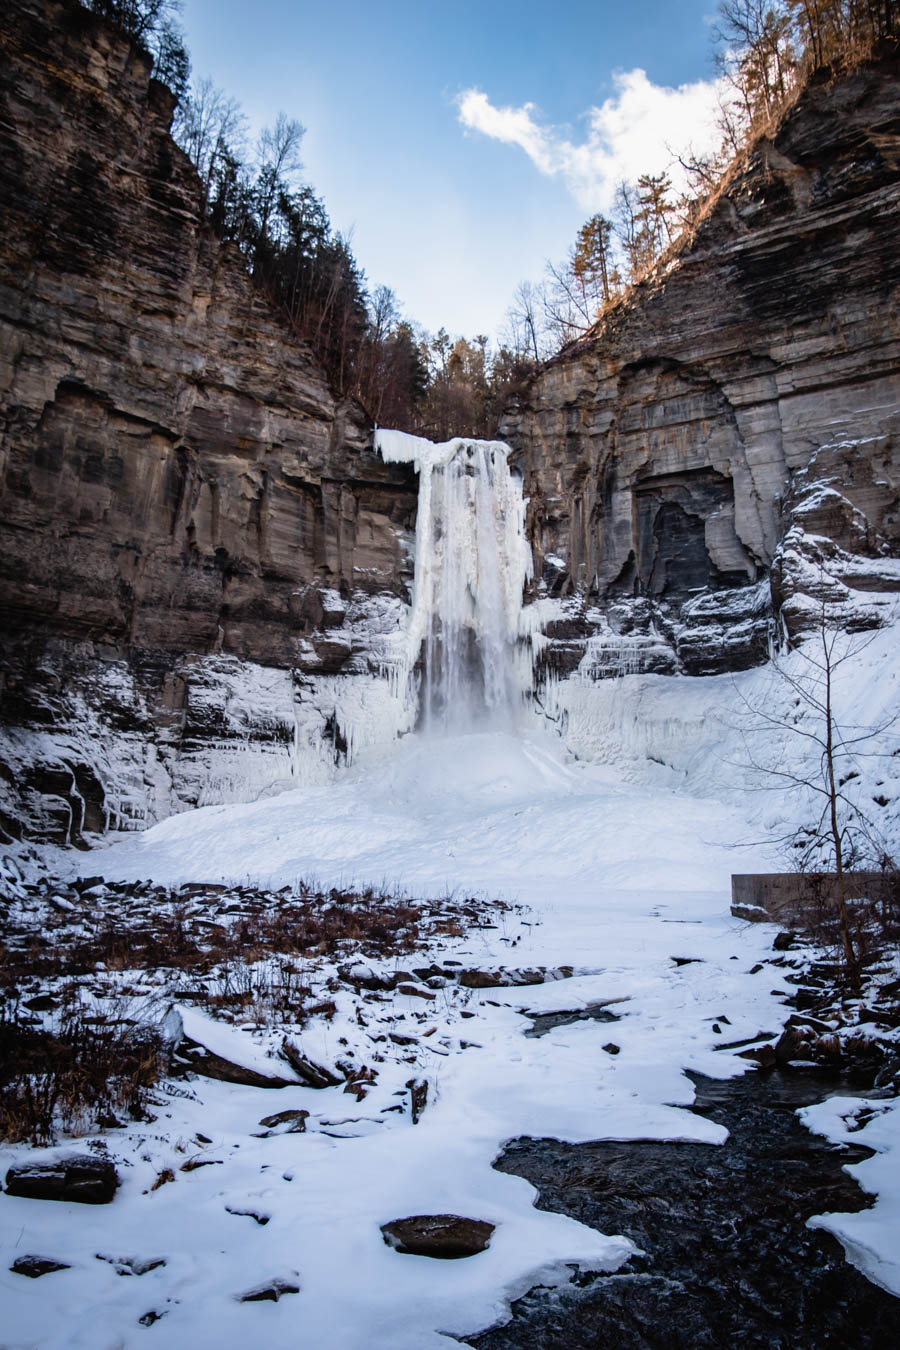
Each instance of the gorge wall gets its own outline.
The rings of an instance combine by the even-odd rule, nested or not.
[[[363,409],[335,398],[316,362],[204,223],[199,178],[169,136],[172,96],[151,78],[148,55],[69,0],[9,0],[0,39],[0,537],[0,831],[70,844],[111,828],[138,828],[188,806],[258,797],[331,772],[337,760],[409,730],[413,715],[401,689],[418,484],[410,465],[381,462]],[[837,82],[815,81],[773,139],[757,143],[683,247],[584,339],[544,368],[510,407],[502,431],[525,478],[529,537],[535,557],[538,673],[588,682],[626,670],[708,675],[765,660],[773,615],[801,635],[824,595],[860,626],[879,624],[900,588],[900,332],[900,100],[897,56],[888,56]]]
[[[854,623],[875,625],[900,581],[900,167],[900,64],[896,50],[840,79],[817,75],[773,137],[759,140],[735,169],[689,240],[586,336],[548,364],[516,400],[502,429],[524,474],[532,545],[546,594],[575,597],[550,624],[544,662],[562,674],[581,661],[592,637],[602,656],[604,630],[629,640],[632,668],[705,674],[757,663],[767,655],[770,620],[778,612],[795,635],[811,622],[820,596],[854,603]]]
[[[8,829],[23,817],[31,830],[66,839],[111,824],[138,823],[203,798],[195,751],[212,738],[238,756],[254,741],[256,757],[268,746],[279,762],[262,769],[256,791],[288,782],[299,712],[313,680],[366,670],[372,643],[359,640],[359,615],[398,608],[409,580],[417,480],[406,466],[386,466],[374,453],[363,409],[333,397],[318,364],[253,285],[237,256],[203,224],[201,186],[194,168],[169,136],[173,96],[152,78],[147,53],[69,0],[10,0],[0,34],[0,494],[0,626],[4,635],[1,718],[10,730],[0,774]],[[238,694],[240,661],[270,670]],[[57,738],[91,726],[89,749]],[[317,723],[335,739],[326,711]]]

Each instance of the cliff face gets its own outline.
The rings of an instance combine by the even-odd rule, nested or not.
[[[377,461],[361,409],[336,402],[311,354],[295,341],[231,255],[200,224],[200,187],[193,168],[167,135],[172,99],[150,76],[146,56],[72,4],[15,2],[4,26],[0,88],[0,156],[3,160],[2,315],[3,522],[0,621],[9,632],[33,630],[146,650],[206,652],[219,649],[270,664],[293,665],[306,651],[300,639],[322,616],[307,587],[400,591],[404,569],[400,533],[415,515],[415,485],[410,475]]]
[[[386,466],[373,454],[367,421],[360,407],[334,399],[315,360],[253,286],[235,254],[212,237],[201,220],[201,187],[192,166],[169,138],[172,96],[150,77],[149,57],[69,0],[9,0],[0,34],[0,493],[0,625],[5,635],[3,720],[21,733],[76,721],[75,686],[99,716],[100,735],[114,736],[115,721],[144,738],[190,739],[191,701],[207,702],[191,659],[231,656],[308,675],[359,670],[359,646],[345,616],[368,596],[405,595],[416,494],[415,476],[403,466]],[[37,785],[73,777],[33,753],[24,756]],[[23,761],[7,754],[7,790],[22,790]],[[288,695],[278,737],[291,741],[294,720]]]
[[[9,0],[0,40],[0,626],[0,831],[78,844],[88,832],[140,827],[189,806],[255,798],[328,773],[340,756],[390,741],[415,715],[403,693],[403,626],[416,506],[415,474],[376,458],[363,410],[333,397],[315,361],[251,284],[239,260],[204,228],[197,175],[168,135],[172,97],[149,77],[148,57],[69,0]],[[896,56],[808,89],[773,140],[758,143],[683,249],[587,337],[544,369],[510,411],[503,431],[524,474],[546,640],[538,642],[539,670],[597,678],[625,671],[715,673],[764,660],[775,613],[797,635],[813,624],[820,600],[845,606],[849,625],[879,625],[900,590],[900,104]],[[584,680],[564,686],[571,697],[587,695]]]
[[[551,593],[564,595],[582,587],[621,634],[660,632],[667,642],[646,644],[648,667],[708,673],[765,659],[772,569],[776,600],[793,630],[803,628],[811,580],[830,558],[842,574],[823,583],[833,599],[849,577],[870,593],[898,586],[896,567],[877,563],[900,546],[900,249],[900,63],[894,54],[832,84],[822,78],[806,90],[773,139],[758,143],[677,258],[639,287],[633,297],[536,377],[506,418],[503,434],[515,447],[531,501],[529,523],[537,564]],[[579,649],[551,646],[546,658],[563,670],[580,658]],[[798,549],[781,547],[793,522],[803,527]],[[831,546],[810,544],[810,536],[828,537]]]

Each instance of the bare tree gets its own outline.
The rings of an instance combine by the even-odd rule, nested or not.
[[[177,142],[193,161],[197,168],[204,186],[204,202],[208,204],[212,181],[225,154],[240,158],[244,149],[246,119],[236,99],[226,95],[207,76],[184,99],[177,110],[173,126],[173,133]]]
[[[257,190],[259,199],[260,238],[264,245],[266,241],[270,214],[280,192],[288,190],[290,178],[301,168],[300,145],[306,129],[298,121],[290,118],[281,110],[277,115],[275,127],[265,127],[259,138],[257,154],[258,161]]]
[[[791,35],[791,20],[783,4],[772,0],[721,0],[713,35],[718,44],[717,65],[741,94],[748,120],[759,112],[771,115],[783,101],[795,63]]]
[[[523,281],[517,287],[507,317],[513,348],[517,355],[530,357],[536,364],[542,360],[544,295],[543,288],[528,281]]]
[[[839,718],[836,708],[836,686],[841,669],[874,641],[875,633],[853,637],[845,614],[822,600],[814,632],[788,656],[774,658],[772,666],[790,694],[791,709],[787,713],[770,704],[754,703],[740,696],[751,718],[744,735],[748,761],[770,786],[795,788],[808,794],[817,805],[807,821],[782,839],[791,846],[800,872],[833,867],[836,879],[838,927],[845,968],[852,988],[859,989],[862,964],[847,896],[846,871],[863,867],[883,867],[891,862],[877,827],[862,806],[856,789],[863,760],[890,753],[878,746],[879,739],[897,723],[900,714],[888,715],[871,724],[852,724]],[[766,727],[777,734],[780,745],[778,759],[765,763],[748,740]]]

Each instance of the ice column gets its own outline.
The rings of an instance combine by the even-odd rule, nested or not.
[[[410,671],[419,669],[420,722],[427,731],[454,732],[480,726],[505,726],[515,720],[524,693],[531,683],[531,652],[522,624],[523,587],[531,574],[531,555],[524,534],[525,505],[519,480],[510,473],[507,446],[501,442],[458,438],[439,444],[398,432],[378,430],[375,444],[385,460],[414,462],[420,475],[413,603],[408,626]]]

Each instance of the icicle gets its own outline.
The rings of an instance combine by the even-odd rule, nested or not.
[[[524,534],[525,505],[519,481],[510,474],[505,443],[458,438],[438,445],[403,433],[378,430],[374,443],[386,461],[414,462],[420,475],[413,605],[408,628],[410,672],[422,661],[423,671],[419,687],[420,719],[426,731],[455,732],[477,725],[511,725],[531,680],[531,656],[521,622],[523,588],[531,572],[531,557]]]

